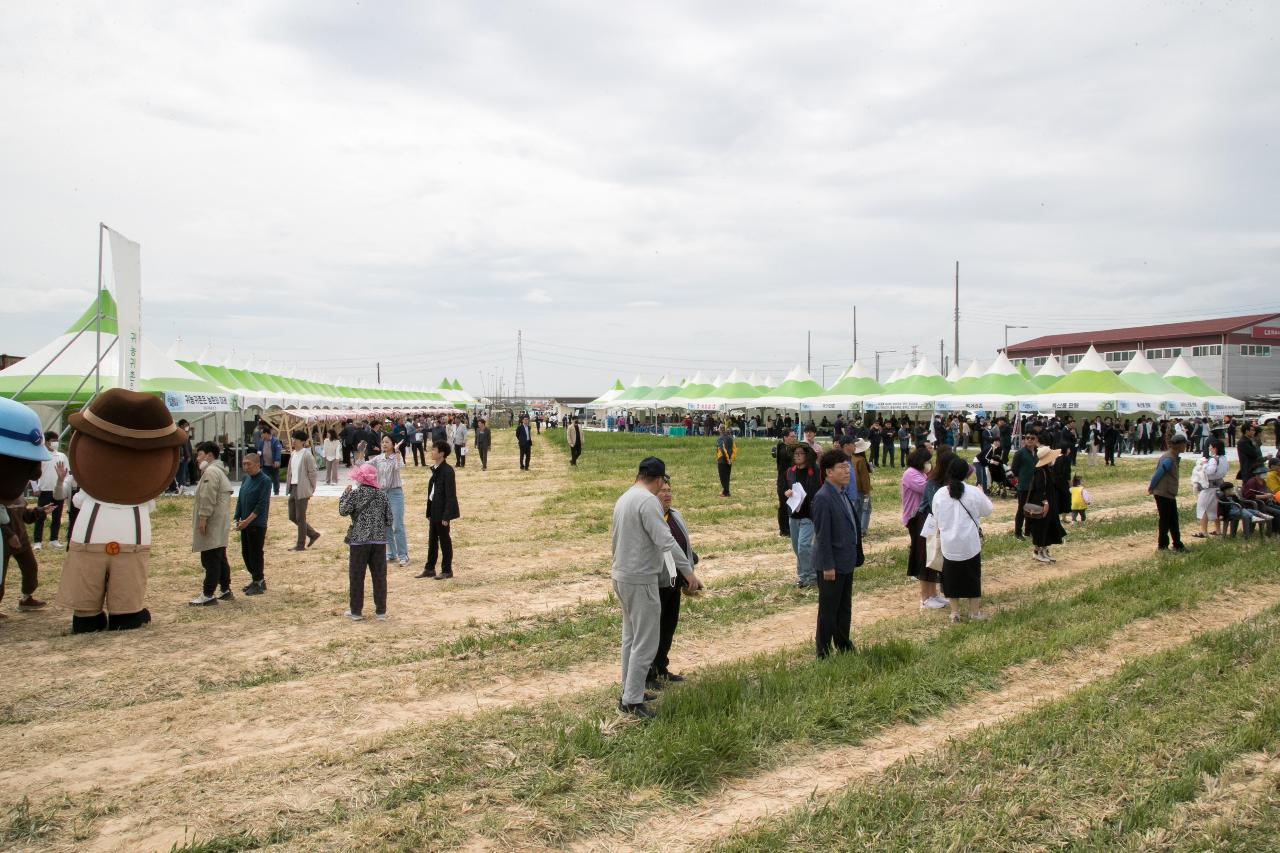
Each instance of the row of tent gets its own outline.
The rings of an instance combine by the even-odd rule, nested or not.
[[[759,410],[848,412],[852,411],[1001,413],[1067,411],[1158,415],[1221,415],[1242,413],[1244,402],[1228,396],[1203,381],[1181,355],[1162,376],[1140,351],[1117,375],[1092,346],[1069,373],[1052,355],[1034,376],[1021,365],[1014,365],[1003,352],[985,371],[974,360],[963,373],[955,367],[944,377],[924,358],[914,367],[897,371],[882,385],[856,360],[830,387],[825,389],[798,365],[776,386],[736,371],[708,382],[701,372],[685,382],[666,376],[655,385],[648,385],[639,377],[628,387],[619,381],[585,407],[597,411],[736,411]]]
[[[164,396],[171,411],[229,411],[249,409],[324,410],[351,412],[404,410],[421,411],[465,409],[479,403],[456,380],[445,379],[435,389],[374,387],[331,382],[255,369],[252,364],[211,364],[204,358],[184,360],[175,351],[165,355],[144,336],[141,341],[139,390]],[[91,375],[100,350],[104,354],[100,379],[102,388],[115,386],[120,355],[115,300],[104,290],[101,296],[102,316],[100,341],[97,333],[99,315],[93,303],[67,331],[19,362],[0,372],[0,394],[31,405],[80,407],[95,394],[95,380]]]

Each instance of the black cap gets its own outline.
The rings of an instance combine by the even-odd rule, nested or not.
[[[847,435],[843,435],[836,441],[837,445],[842,447],[848,445],[856,443],[856,439],[854,437]]]
[[[638,471],[639,476],[651,478],[659,478],[665,475],[665,464],[661,459],[651,456],[641,461]]]

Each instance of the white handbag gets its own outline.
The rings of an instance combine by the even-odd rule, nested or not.
[[[926,539],[926,567],[935,571],[942,571],[944,558],[940,546],[940,539],[938,533],[934,530]]]

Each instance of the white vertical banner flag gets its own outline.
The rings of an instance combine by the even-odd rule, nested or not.
[[[107,227],[111,250],[117,310],[119,371],[118,376],[118,387],[133,391],[137,391],[141,376],[141,300],[140,245]]]

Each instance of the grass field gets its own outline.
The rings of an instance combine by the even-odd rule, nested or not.
[[[570,469],[559,431],[538,436],[531,473],[518,471],[512,433],[497,433],[489,472],[460,470],[455,581],[414,580],[426,551],[425,469],[407,469],[406,488],[412,565],[390,569],[389,622],[346,621],[346,553],[335,499],[313,499],[311,521],[325,535],[312,551],[293,555],[283,499],[273,503],[267,550],[268,595],[204,609],[184,605],[199,587],[199,557],[190,552],[190,499],[164,499],[155,514],[148,629],[123,635],[71,637],[64,611],[16,614],[12,582],[0,628],[11,662],[0,696],[0,727],[9,747],[0,758],[0,849],[90,851],[686,849],[771,850],[1270,850],[1280,827],[1280,577],[1272,541],[1197,540],[1190,556],[1156,556],[1154,514],[1144,490],[1153,458],[1083,469],[1096,508],[1045,566],[1009,534],[1014,501],[998,501],[984,548],[984,582],[995,616],[990,622],[950,625],[941,613],[920,611],[906,572],[896,470],[875,471],[867,563],[855,575],[855,654],[816,663],[811,651],[815,598],[794,587],[794,559],[776,530],[771,441],[741,441],[730,500],[720,498],[711,439],[588,434],[580,466]],[[702,563],[708,593],[686,602],[671,659],[690,679],[660,696],[656,721],[637,725],[616,715],[618,614],[608,586],[610,508],[649,453],[664,458]],[[63,558],[42,551],[42,596],[52,598]],[[1183,530],[1195,524],[1183,494]]]

